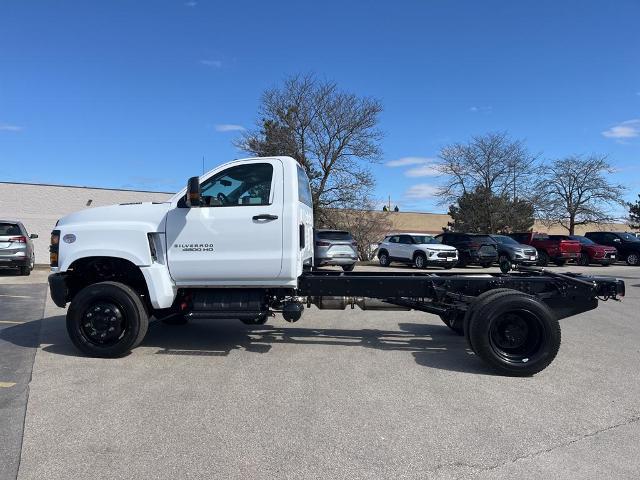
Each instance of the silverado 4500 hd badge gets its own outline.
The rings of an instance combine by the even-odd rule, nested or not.
[[[191,252],[210,251],[214,251],[213,244],[209,244],[203,243],[205,244],[174,244],[174,248],[178,248],[185,252]]]

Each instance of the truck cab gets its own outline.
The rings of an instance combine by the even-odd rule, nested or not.
[[[313,261],[313,215],[309,181],[302,167],[291,157],[269,157],[237,160],[222,165],[201,176],[189,179],[189,193],[186,188],[177,193],[166,203],[123,204],[80,211],[59,220],[52,235],[51,260],[52,271],[66,281],[54,299],[61,307],[73,299],[79,287],[89,282],[128,276],[128,281],[145,292],[144,299],[150,309],[166,309],[173,306],[180,289],[192,287],[216,287],[294,288],[303,269]]]

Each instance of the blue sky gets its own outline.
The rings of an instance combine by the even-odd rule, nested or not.
[[[200,173],[203,154],[208,168],[243,155],[231,145],[241,129],[253,126],[261,92],[291,74],[310,71],[337,82],[343,89],[381,99],[385,109],[382,118],[384,161],[374,167],[378,179],[377,196],[400,205],[403,210],[444,211],[430,196],[438,182],[424,166],[444,145],[490,131],[505,130],[547,159],[574,153],[605,153],[618,170],[616,177],[630,187],[629,200],[640,192],[640,1],[487,1],[303,2],[123,1],[93,2],[6,0],[0,4],[0,180],[176,191],[189,176]]]

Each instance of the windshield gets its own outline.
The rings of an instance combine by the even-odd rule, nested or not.
[[[437,244],[439,243],[433,236],[427,235],[412,235],[412,238],[415,244]]]
[[[503,244],[520,245],[517,241],[510,237],[503,235],[495,235],[491,237],[497,242],[501,244]]]
[[[595,245],[596,243],[584,236],[573,235],[568,237],[571,238],[569,239],[579,241],[581,244],[586,245]]]
[[[628,233],[624,232],[626,233],[620,233],[618,234],[623,240],[628,241],[640,241],[637,237],[632,234]]]

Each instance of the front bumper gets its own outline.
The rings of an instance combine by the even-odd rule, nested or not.
[[[69,291],[66,283],[66,279],[64,275],[59,273],[54,273],[49,275],[48,280],[51,298],[56,305],[61,308],[65,308],[67,301]]]

